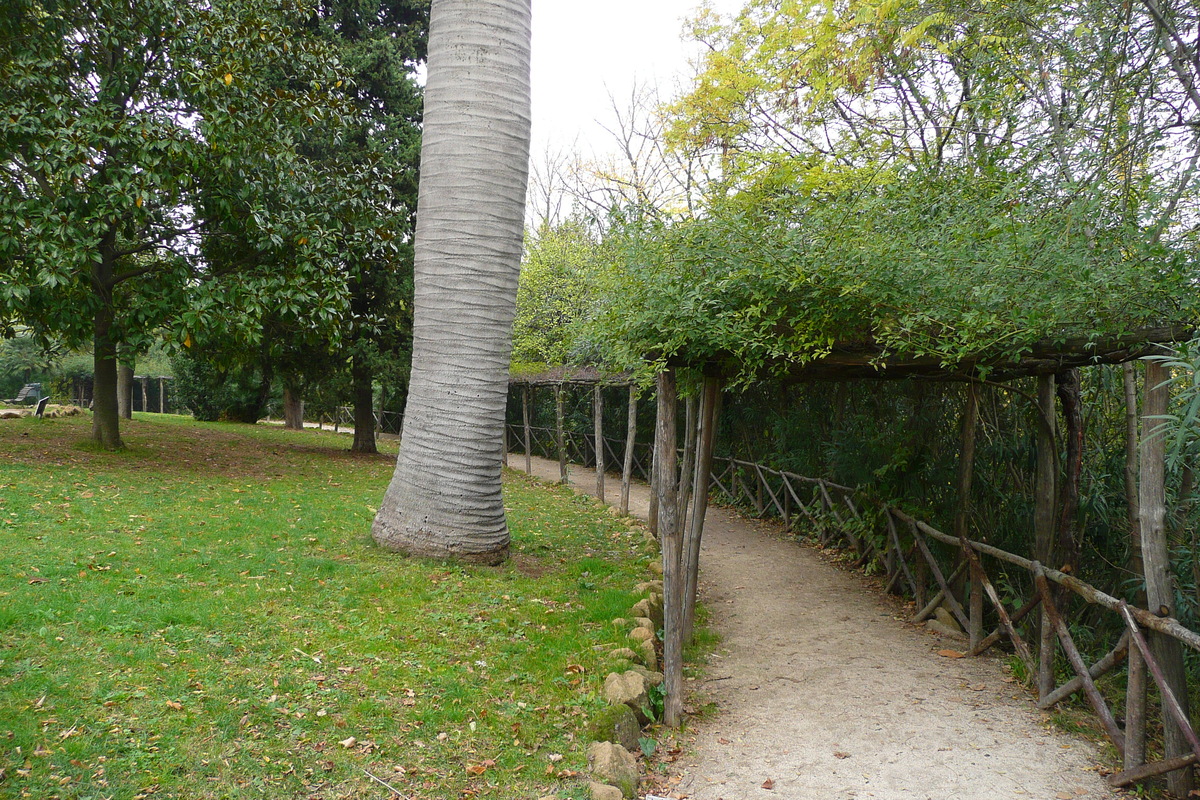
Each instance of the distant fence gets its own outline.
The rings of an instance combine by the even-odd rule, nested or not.
[[[315,424],[321,430],[327,429],[337,432],[354,430],[354,411],[352,407],[338,406],[331,410],[322,412],[313,417],[305,417],[305,425]],[[381,410],[373,410],[375,433],[400,435],[403,424],[403,413]],[[281,422],[283,418],[275,404],[268,404],[264,419],[268,422]]]

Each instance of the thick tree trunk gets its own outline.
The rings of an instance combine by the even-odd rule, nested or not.
[[[116,346],[112,336],[114,317],[111,280],[113,275],[115,258],[115,233],[105,233],[101,241],[99,261],[92,267],[93,290],[99,295],[100,303],[94,319],[93,441],[104,449],[117,450],[123,446],[120,434],[117,396],[117,359]]]
[[[1148,609],[1163,616],[1175,616],[1175,589],[1172,575],[1165,519],[1165,431],[1160,429],[1168,410],[1169,392],[1165,384],[1169,377],[1167,369],[1157,361],[1147,361],[1145,370],[1139,493],[1140,524]],[[1189,709],[1186,672],[1181,642],[1171,637],[1151,632],[1150,645],[1170,687],[1183,709]],[[1179,725],[1163,714],[1165,758],[1174,758],[1190,753],[1190,745]],[[1191,769],[1183,769],[1168,774],[1168,790],[1177,797],[1186,798],[1193,787]]]
[[[373,372],[365,356],[355,354],[352,359],[351,369],[354,415],[354,439],[351,449],[353,453],[377,454],[376,429],[373,390]]]
[[[132,364],[124,360],[119,359],[117,369],[117,389],[118,417],[128,420],[132,419],[134,382],[134,370]]]
[[[501,456],[513,317],[523,233],[529,142],[530,0],[432,0],[414,275],[413,366],[398,464],[373,525],[374,539],[384,547],[417,555],[493,564],[508,558],[509,538],[501,492]]]
[[[283,406],[284,428],[288,430],[294,430],[298,431],[303,429],[303,399],[299,387],[289,381],[284,385],[283,394]]]

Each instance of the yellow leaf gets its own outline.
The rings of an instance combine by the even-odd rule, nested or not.
[[[141,208],[143,205],[143,200],[140,196],[136,198],[135,203],[136,207]]]
[[[298,240],[298,244],[302,246],[306,244],[307,244],[308,240],[307,237],[302,237]]]
[[[192,337],[188,334],[187,334],[183,343],[186,348],[191,348],[193,343]]]
[[[226,85],[230,85],[233,81],[233,77],[231,73],[226,73],[224,76],[224,81]]]

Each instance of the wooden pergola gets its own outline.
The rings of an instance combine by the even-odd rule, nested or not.
[[[1165,351],[1167,345],[1189,340],[1196,332],[1192,325],[1165,325],[1100,339],[1065,336],[1033,343],[1018,359],[982,352],[951,365],[930,357],[907,358],[890,354],[872,340],[838,342],[821,358],[798,362],[773,372],[790,381],[921,378],[969,384],[961,420],[961,447],[957,483],[958,506],[952,534],[945,538],[963,546],[961,569],[970,574],[970,613],[958,607],[958,615],[968,630],[974,652],[982,652],[984,591],[990,588],[975,546],[967,537],[980,384],[1036,376],[1039,388],[1034,399],[1040,419],[1034,527],[1036,555],[1050,559],[1056,530],[1057,473],[1055,377],[1085,366],[1124,363]],[[657,376],[658,404],[653,481],[658,503],[657,532],[662,545],[664,574],[664,674],[667,696],[664,722],[678,725],[682,711],[682,647],[692,634],[700,546],[712,470],[714,433],[723,378],[720,359],[706,361],[698,413],[685,432],[682,471],[677,451],[677,367],[699,367],[680,358]],[[1052,652],[1059,639],[1127,768],[1119,778],[1127,783],[1187,767],[1200,761],[1200,741],[1172,693],[1186,690],[1186,675],[1165,676],[1159,666],[1174,648],[1182,665],[1182,642],[1196,648],[1200,636],[1176,634],[1179,627],[1154,638],[1157,662],[1143,644],[1128,648],[1130,671],[1126,730],[1119,730],[1091,681],[1091,668],[1084,667],[1053,604],[1047,579],[1091,599],[1105,595],[1069,575],[1070,563],[1062,571],[1031,562],[1046,612],[1041,625],[1041,652]],[[1141,428],[1140,501],[1141,537],[1148,604],[1161,617],[1173,617],[1174,601],[1164,517],[1165,502],[1163,437],[1153,435],[1168,402],[1167,371],[1158,361],[1148,360]],[[1163,696],[1167,749],[1166,759],[1146,765],[1145,734],[1145,691],[1148,669]],[[1068,482],[1077,481],[1082,439],[1082,414],[1065,406]],[[1052,657],[1038,659],[1039,695],[1044,699],[1055,693]],[[991,598],[1019,654],[1027,651],[1002,605]],[[1167,627],[1155,625],[1152,612],[1124,607],[1120,610],[1130,622],[1135,617],[1163,634]],[[953,599],[947,582],[939,575],[944,597]],[[1126,639],[1141,642],[1134,623]]]
[[[963,548],[959,574],[970,575],[969,611],[953,603],[970,636],[972,653],[980,653],[1007,633],[1019,654],[1029,653],[1003,606],[987,592],[1004,625],[990,636],[983,636],[984,592],[992,588],[978,557],[989,547],[967,537],[979,385],[1035,376],[1039,387],[1033,400],[1040,418],[1034,525],[1036,555],[1049,559],[1054,540],[1057,472],[1055,377],[1084,366],[1125,363],[1164,351],[1165,346],[1191,339],[1194,325],[1165,325],[1100,339],[1064,336],[1032,343],[1019,358],[980,353],[951,365],[932,357],[907,358],[888,353],[871,339],[839,341],[821,358],[795,361],[771,372],[789,382],[915,378],[969,383],[961,419],[961,447],[957,484],[958,506],[952,534],[937,534]],[[661,543],[664,580],[664,676],[666,692],[665,723],[677,726],[682,713],[682,649],[693,628],[701,541],[712,475],[714,435],[728,360],[710,359],[699,365],[684,357],[673,359],[655,380],[658,399],[653,454],[651,526]],[[1126,762],[1120,777],[1126,783],[1200,762],[1200,742],[1172,695],[1170,682],[1138,637],[1136,623],[1123,640],[1130,663],[1128,721],[1124,732],[1107,723],[1113,718],[1091,684],[1091,669],[1085,667],[1075,680],[1085,690]],[[1142,536],[1149,607],[1168,619],[1174,603],[1163,514],[1164,507],[1162,438],[1150,435],[1167,402],[1166,369],[1151,359],[1147,369],[1141,437]],[[591,387],[595,431],[597,494],[604,498],[603,387],[626,387],[630,396],[622,478],[621,511],[626,514],[636,425],[638,388],[627,374],[607,374],[592,368],[562,368],[538,374],[513,377],[512,386],[521,388],[526,459],[530,451],[529,395],[533,387],[551,387],[555,392],[557,445],[562,479],[566,479],[562,390],[566,386]],[[1165,760],[1145,764],[1145,691],[1149,670],[1163,697],[1169,746]],[[1014,555],[1008,561],[1034,565],[1039,586],[1053,583],[1088,598],[1109,597],[1066,573]],[[1058,639],[1074,664],[1079,660],[1060,617],[1048,599],[1041,627],[1040,652],[1052,652]],[[1151,612],[1121,605],[1121,613],[1159,632],[1155,641],[1196,646],[1196,634],[1171,637],[1182,628],[1172,618],[1159,625]],[[677,370],[687,368],[704,374],[697,397],[690,400],[680,461]],[[1036,669],[1041,699],[1063,697],[1064,688],[1055,688],[1052,658],[1040,658]],[[1082,439],[1081,416],[1065,408],[1068,461],[1080,457],[1071,444]],[[933,565],[945,596],[952,598],[947,580]],[[1018,612],[1017,620],[1038,603],[1036,599]]]

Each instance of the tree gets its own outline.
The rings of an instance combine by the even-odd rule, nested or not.
[[[21,319],[40,337],[59,335],[69,347],[92,339],[95,364],[94,441],[107,448],[121,447],[116,394],[118,346],[132,353],[144,350],[160,326],[173,326],[181,339],[206,324],[204,309],[228,305],[234,297],[196,291],[197,285],[219,277],[200,255],[204,239],[227,235],[235,225],[249,249],[223,268],[256,273],[233,289],[244,309],[293,304],[304,289],[313,289],[315,317],[344,302],[344,292],[328,284],[327,261],[307,234],[318,208],[314,200],[322,177],[297,158],[293,132],[306,126],[338,119],[336,63],[321,48],[294,34],[293,6],[281,0],[243,0],[213,5],[160,0],[73,3],[5,0],[0,15],[0,104],[6,111],[0,118],[0,316]],[[287,263],[289,270],[256,268]]]
[[[373,525],[374,537],[382,546],[416,555],[450,557],[478,563],[498,563],[508,557],[509,537],[501,494],[501,462],[511,336],[521,250],[529,152],[530,0],[434,0],[431,11],[428,83],[426,89],[414,277],[413,367],[400,452],[395,471]]]

